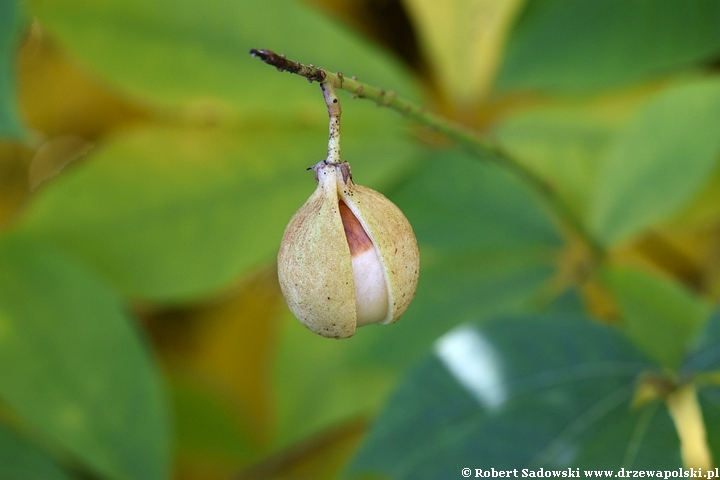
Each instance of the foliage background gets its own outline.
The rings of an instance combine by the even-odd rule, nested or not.
[[[720,316],[713,313],[720,293],[720,212],[718,156],[720,121],[720,3],[715,1],[571,0],[323,0],[293,1],[1,0],[0,17],[0,473],[6,478],[456,478],[462,468],[671,468],[709,465],[720,457]],[[278,291],[273,262],[285,224],[315,187],[304,169],[324,157],[327,122],[319,87],[273,70],[246,55],[250,47],[267,48],[395,91],[486,135],[525,168],[546,180],[606,252],[600,256],[562,223],[535,190],[491,160],[467,154],[424,127],[364,101],[343,97],[343,157],[352,163],[356,181],[384,192],[406,212],[421,244],[422,268],[417,298],[401,321],[390,327],[367,327],[345,342],[314,337],[289,314]]]

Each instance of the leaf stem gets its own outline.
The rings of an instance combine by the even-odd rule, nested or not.
[[[701,468],[709,471],[713,466],[712,457],[707,440],[706,430],[700,406],[698,402],[696,387],[692,383],[679,388],[667,397],[666,402],[671,417],[675,425],[680,441],[681,455],[685,468]]]
[[[497,144],[481,136],[476,132],[462,125],[430,112],[425,108],[400,97],[393,91],[388,91],[360,82],[354,77],[348,78],[340,72],[334,73],[314,66],[288,60],[284,55],[279,55],[270,50],[251,49],[250,54],[275,67],[280,71],[285,71],[305,77],[310,82],[314,81],[347,91],[355,97],[368,99],[380,106],[388,107],[408,117],[433,129],[454,141],[482,159],[492,161],[508,169],[531,187],[542,198],[564,228],[581,239],[588,248],[593,258],[600,261],[605,255],[604,247],[597,241],[583,223],[551,184],[508,154]]]

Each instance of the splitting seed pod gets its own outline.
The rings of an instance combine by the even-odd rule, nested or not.
[[[411,226],[398,207],[381,194],[369,188],[354,184],[349,164],[340,160],[340,105],[332,83],[320,83],[331,120],[327,158],[312,167],[318,184],[316,190],[291,219],[284,233],[278,256],[278,273],[280,286],[289,308],[302,323],[315,333],[332,338],[345,338],[353,335],[357,327],[373,323],[388,324],[394,322],[404,313],[415,294],[419,272],[419,251]]]
[[[377,191],[353,183],[349,163],[331,163],[324,160],[312,167],[318,184],[314,193],[292,218],[284,233],[278,257],[278,270],[281,289],[288,305],[297,318],[311,330],[326,337],[341,338],[352,336],[358,326],[374,323],[387,324],[394,322],[403,314],[414,296],[418,280],[419,258],[417,243],[410,224],[398,207]]]

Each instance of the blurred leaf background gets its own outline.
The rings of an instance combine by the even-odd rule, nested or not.
[[[720,461],[720,231],[720,36],[720,5],[717,1],[575,0],[233,0],[0,0],[0,477],[24,479],[188,479],[459,478],[461,468],[663,469],[714,466]],[[420,240],[422,270],[417,296],[400,323],[362,328],[350,340],[334,341],[312,335],[287,310],[277,285],[274,260],[286,222],[315,188],[304,168],[324,158],[327,121],[319,87],[278,72],[247,55],[249,48],[266,48],[394,91],[483,134],[526,169],[545,180],[604,249],[600,256],[564,226],[531,186],[487,157],[475,156],[392,111],[343,95],[343,158],[353,164],[355,181],[383,192],[402,208]]]

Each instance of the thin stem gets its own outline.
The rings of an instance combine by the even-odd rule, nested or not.
[[[534,189],[556,216],[563,226],[579,237],[588,248],[596,261],[604,257],[604,248],[593,236],[551,184],[509,155],[498,145],[481,136],[473,130],[437,115],[414,103],[400,97],[393,91],[388,91],[360,82],[355,77],[347,78],[341,72],[335,73],[309,65],[287,60],[284,55],[279,55],[270,50],[251,49],[250,54],[275,67],[280,71],[287,71],[304,77],[310,81],[314,81],[350,92],[355,97],[365,98],[374,101],[377,105],[388,107],[404,115],[437,131],[465,148],[475,155],[485,160],[490,160],[510,170]]]
[[[341,107],[334,86],[330,83],[320,83],[324,98],[327,106],[329,119],[329,133],[327,162],[332,163],[340,163],[341,159],[340,154],[340,127]]]

